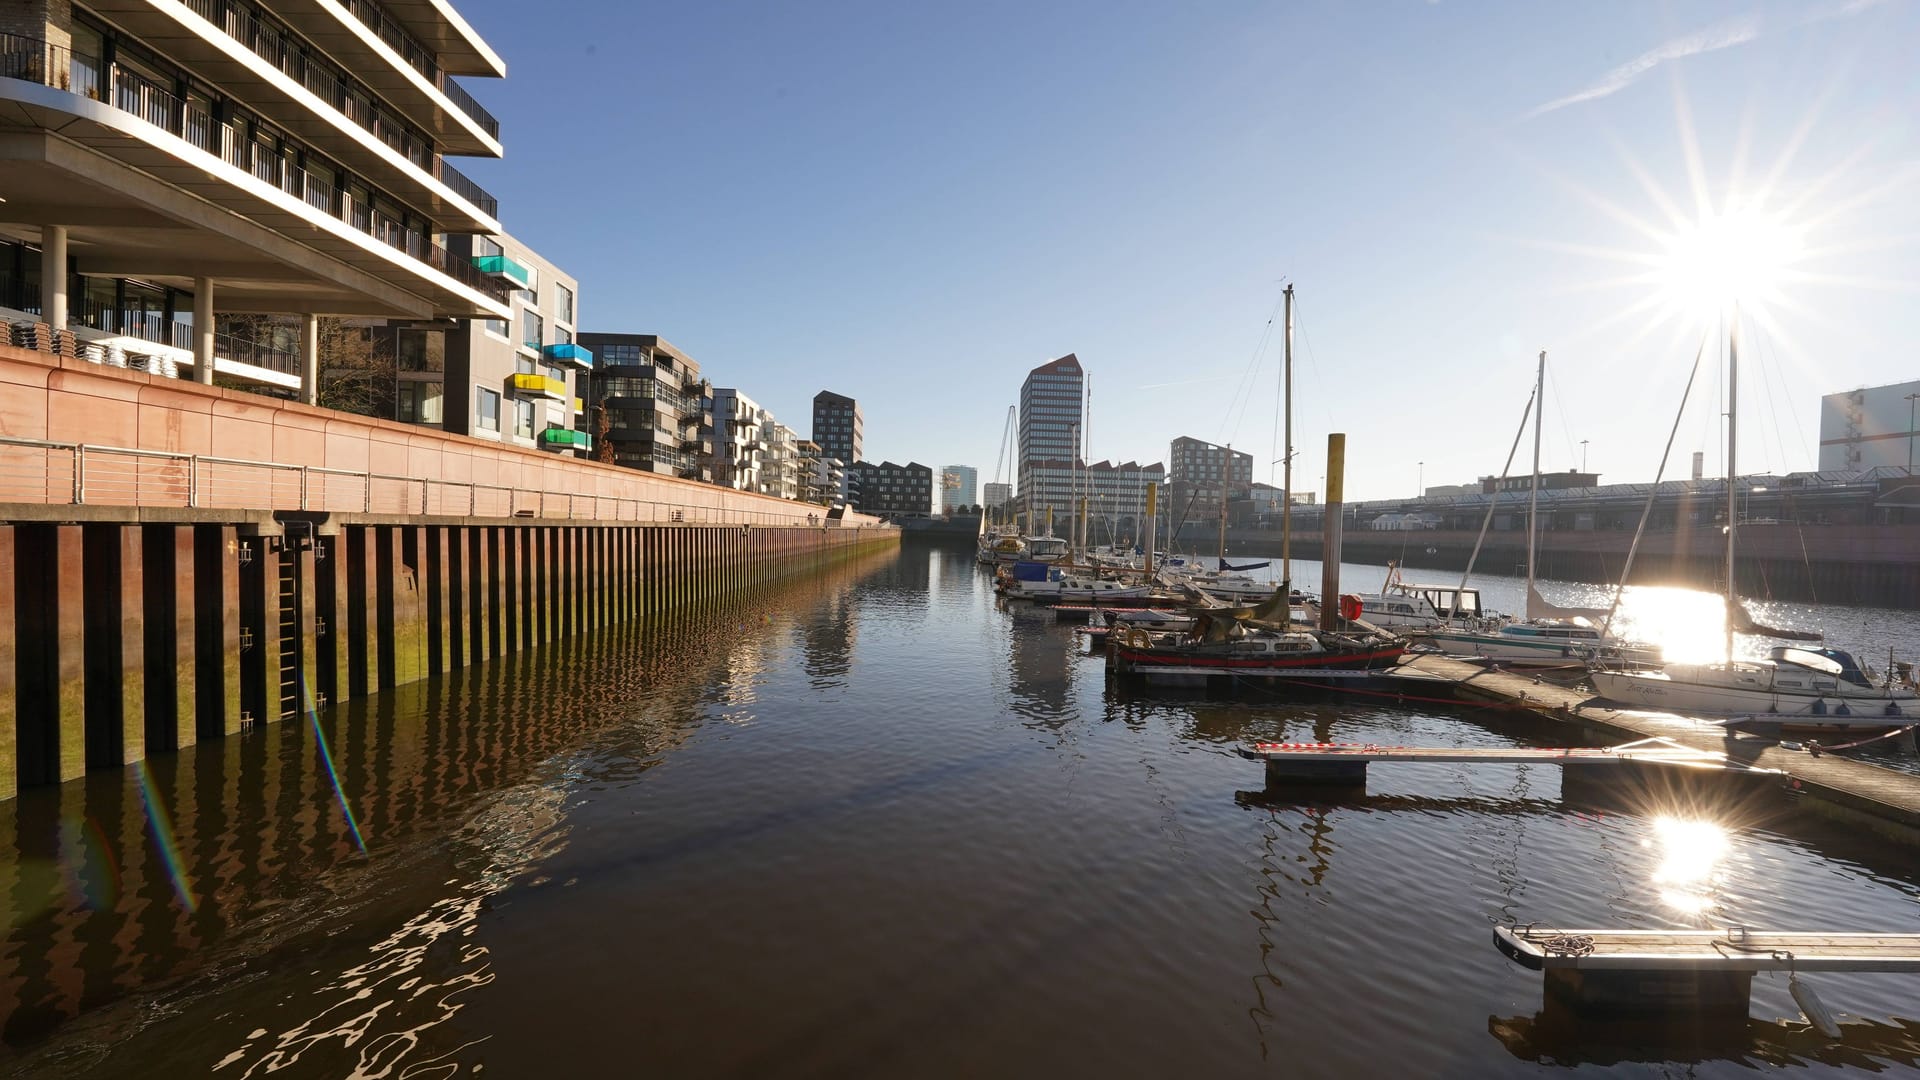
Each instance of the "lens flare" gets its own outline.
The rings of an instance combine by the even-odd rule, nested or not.
[[[1804,248],[1803,231],[1752,205],[1734,205],[1717,212],[1707,212],[1695,221],[1677,228],[1670,238],[1655,279],[1671,304],[1682,314],[1715,318],[1736,304],[1777,300],[1791,270]]]
[[[90,909],[100,911],[112,910],[118,902],[121,878],[119,866],[111,843],[102,827],[91,816],[63,818],[59,829],[60,863],[65,870],[72,897]]]
[[[1652,876],[1652,883],[1660,887],[1659,896],[1663,903],[1687,914],[1702,914],[1714,905],[1713,886],[1729,844],[1726,830],[1714,822],[1661,816],[1652,821],[1654,836],[1661,850],[1661,859]]]
[[[181,905],[190,913],[197,912],[197,901],[175,840],[169,815],[161,798],[146,760],[136,762],[136,772],[149,826],[149,834]]]
[[[339,779],[326,735],[318,716],[317,707],[310,689],[301,678],[302,700],[320,753],[321,759],[355,845],[363,855],[367,850],[361,830]]]

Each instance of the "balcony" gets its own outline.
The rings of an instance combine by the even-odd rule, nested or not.
[[[540,350],[544,361],[551,364],[569,363],[584,369],[592,369],[594,365],[594,357],[590,351],[575,343],[557,343],[542,346]]]
[[[321,171],[301,167],[302,158],[326,159],[308,144],[266,122],[238,116],[224,121],[174,94],[171,86],[36,38],[0,33],[0,77],[50,87],[66,96],[54,100],[31,94],[4,94],[29,111],[30,121],[115,160],[156,173],[156,149],[174,170],[185,164],[202,179],[186,185],[208,201],[282,233],[296,232],[309,247],[390,280],[397,260],[379,253],[391,249],[419,263],[416,273],[430,269],[504,309],[509,286],[448,255],[427,233],[336,187]],[[463,292],[435,284],[447,295],[434,297],[441,310],[483,313]],[[380,243],[376,247],[318,227],[315,219],[313,214]],[[248,183],[249,179],[278,190],[270,193]],[[75,125],[75,116],[92,123]]]
[[[573,449],[583,451],[591,451],[592,443],[590,433],[562,428],[549,428],[540,433],[539,442],[542,449],[559,450]]]
[[[713,444],[711,440],[697,439],[683,439],[680,444],[680,450],[688,454],[701,455],[711,455],[713,451]]]
[[[471,260],[474,267],[483,274],[517,283],[521,287],[530,287],[531,274],[527,267],[503,255],[475,256]]]
[[[579,414],[584,412],[583,400],[577,396],[572,402],[572,409],[575,414]]]
[[[540,374],[516,373],[509,378],[509,386],[520,397],[541,397],[556,401],[566,401],[568,397],[564,380]]]

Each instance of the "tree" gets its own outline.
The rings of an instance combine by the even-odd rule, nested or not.
[[[370,416],[397,419],[397,370],[391,334],[377,333],[373,326],[365,322],[323,317],[318,322],[320,384],[318,388],[318,404],[323,407]]]

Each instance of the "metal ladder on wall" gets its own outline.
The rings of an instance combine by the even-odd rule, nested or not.
[[[304,538],[297,540],[291,534],[285,538],[278,562],[279,628],[278,687],[277,698],[279,706],[278,720],[295,715],[302,709],[299,699],[299,671],[302,641],[300,613],[306,598],[302,595],[300,565],[307,556],[310,542]]]

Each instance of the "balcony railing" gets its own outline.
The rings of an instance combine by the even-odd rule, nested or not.
[[[332,0],[339,6],[353,14],[406,62],[420,72],[442,90],[451,101],[477,123],[486,133],[497,140],[499,136],[498,121],[437,66],[434,52],[420,43],[398,23],[387,16],[383,9],[372,0]]]
[[[298,166],[299,155],[308,150],[304,144],[287,136],[279,136],[277,151],[272,141],[249,135],[242,126],[215,120],[209,113],[179,99],[168,87],[118,66],[105,73],[99,60],[35,38],[0,33],[0,77],[19,79],[86,96],[113,105],[266,182],[460,282],[496,302],[506,302],[509,285],[482,272],[466,260],[453,258],[427,234],[341,192],[324,178]],[[255,128],[271,131],[262,123]]]
[[[261,57],[415,165],[429,172],[489,216],[498,218],[497,199],[441,159],[428,136],[382,107],[376,99],[329,66],[321,64],[294,45],[290,32],[236,5],[215,0],[183,0],[191,10]]]
[[[497,141],[499,137],[499,122],[460,85],[453,78],[442,73],[436,81],[443,94],[485,132]]]

